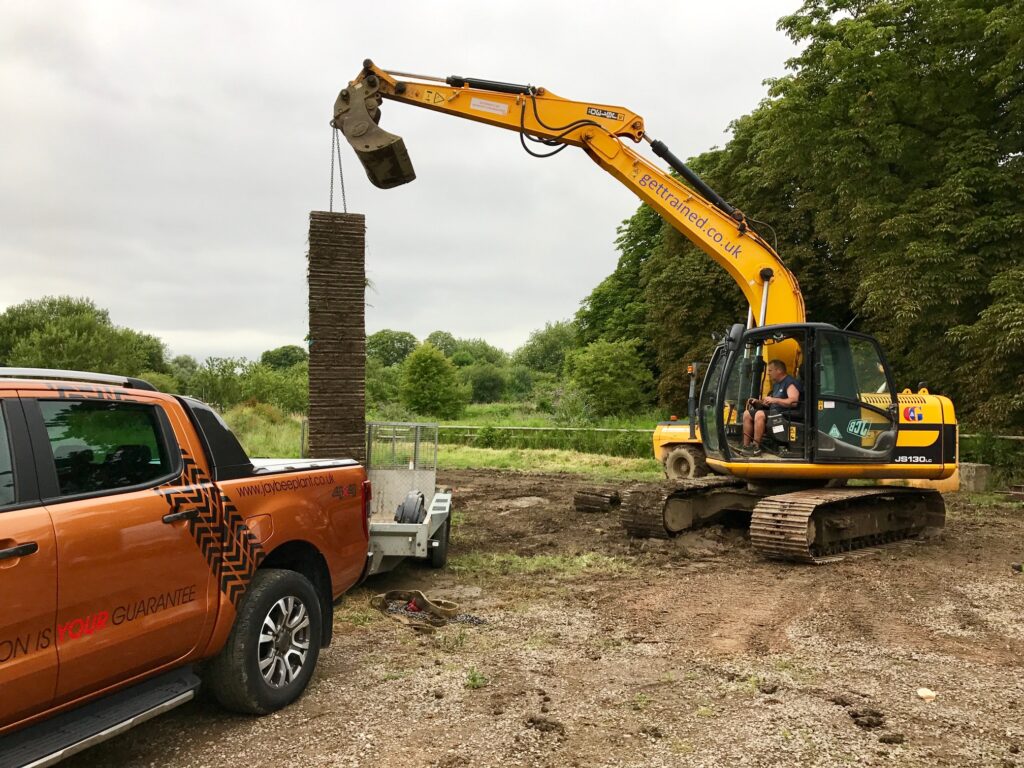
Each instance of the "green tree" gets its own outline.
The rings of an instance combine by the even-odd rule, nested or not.
[[[152,371],[144,371],[137,374],[139,378],[153,385],[158,390],[166,393],[179,394],[184,391],[179,381],[171,374]]]
[[[260,361],[263,364],[278,370],[285,370],[308,360],[308,353],[303,347],[296,345],[286,345],[273,349],[264,351],[261,356]]]
[[[225,410],[241,402],[244,398],[242,382],[242,372],[247,368],[247,362],[240,358],[208,357],[193,374],[191,384],[191,393],[201,400],[219,408]]]
[[[981,312],[977,322],[956,327],[950,332],[950,340],[964,351],[958,370],[961,390],[970,402],[977,403],[975,414],[980,423],[996,427],[1020,430],[1024,427],[1024,368],[1021,363],[1024,358],[1024,267],[1006,270],[992,280],[990,289],[994,297],[993,303]]]
[[[643,364],[635,342],[631,341],[610,342],[606,341],[597,341],[572,354],[568,361],[571,382],[580,392],[589,411],[598,416],[615,415],[634,412],[650,404],[653,381],[651,374]]]
[[[7,365],[26,367],[42,367],[92,371],[136,376],[143,371],[167,372],[164,344],[156,337],[133,330],[113,325],[106,310],[99,309],[91,300],[62,296],[30,301],[10,307],[0,315],[0,361]]]
[[[238,376],[238,401],[246,401],[266,403],[273,405],[285,413],[305,413],[308,409],[308,363],[303,361],[285,369],[277,368],[262,362],[242,364]]]
[[[189,355],[178,355],[171,359],[168,365],[169,372],[175,379],[178,383],[182,393],[188,394],[192,394],[191,384],[193,376],[199,368],[199,363],[195,358]]]
[[[368,336],[366,344],[366,350],[367,356],[376,358],[385,366],[400,364],[416,349],[418,343],[414,335],[408,332],[396,331],[389,329],[385,329]]]
[[[524,401],[529,399],[533,395],[534,383],[536,376],[534,372],[529,368],[523,365],[514,364],[509,368],[508,373],[506,387],[506,396],[515,401]]]
[[[453,364],[460,368],[471,366],[474,362],[473,356],[469,351],[462,349],[456,349],[456,350],[451,357]]]
[[[1024,403],[1020,397],[1024,360],[1013,340],[1024,302],[1015,291],[1024,254],[1024,102],[1024,4],[1019,0],[807,0],[797,12],[781,20],[780,27],[802,47],[787,75],[770,84],[770,96],[753,113],[735,120],[729,144],[689,162],[723,196],[741,208],[799,278],[809,319],[853,327],[879,336],[901,387],[923,379],[953,396],[962,417],[988,425],[1024,425]],[[729,277],[665,223],[658,234],[643,207],[620,234],[620,267],[589,296],[576,317],[583,343],[640,328],[641,350],[658,376],[660,400],[677,408],[685,404],[685,363],[710,351],[708,334],[744,317],[746,305]],[[646,323],[638,325],[636,307],[634,286],[640,286]]]
[[[512,357],[514,364],[525,366],[535,371],[561,375],[564,365],[566,355],[577,346],[575,325],[567,320],[554,323],[546,323],[543,329],[532,332],[528,340],[516,350]]]
[[[460,370],[460,374],[470,387],[471,395],[471,401],[475,403],[488,403],[500,401],[505,393],[506,383],[506,375],[503,369],[491,363],[484,362],[474,364]]]
[[[991,0],[807,0],[798,12],[781,20],[780,26],[803,50],[791,63],[793,73],[773,83],[773,135],[764,138],[772,164],[786,163],[801,183],[800,195],[813,203],[817,235],[848,256],[858,277],[851,303],[862,319],[857,327],[880,336],[901,384],[923,379],[953,395],[963,415],[1019,424],[1024,415],[1016,395],[1024,369],[1024,356],[1005,357],[1005,333],[992,332],[1013,322],[1021,305],[1007,289],[1024,259],[1024,93],[1024,2]],[[984,381],[993,389],[979,390],[976,380]],[[1002,405],[988,408],[989,397]],[[965,358],[981,367],[963,365]]]
[[[367,406],[379,411],[385,407],[399,402],[399,391],[401,380],[401,365],[385,366],[375,357],[366,357],[366,396]]]
[[[506,365],[509,357],[507,353],[480,338],[471,339],[457,339],[452,356],[453,360],[457,357],[461,360],[469,359],[473,363],[489,363],[501,366]]]
[[[400,398],[403,405],[416,414],[441,418],[455,418],[459,416],[469,398],[469,388],[459,382],[456,366],[439,350],[430,344],[425,343],[418,346],[408,357],[402,367],[402,375],[400,387]]]
[[[431,344],[443,352],[447,357],[451,357],[455,352],[457,348],[457,341],[451,333],[443,331],[435,331],[428,335],[425,341]]]

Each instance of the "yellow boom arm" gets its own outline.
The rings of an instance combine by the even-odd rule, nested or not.
[[[383,71],[367,60],[361,73],[338,95],[332,124],[344,132],[374,184],[385,189],[416,178],[401,139],[377,127],[381,97],[519,132],[528,152],[528,142],[540,142],[538,146],[570,145],[580,147],[603,169],[619,180],[728,272],[738,284],[749,302],[756,325],[805,322],[805,309],[798,282],[770,245],[748,226],[743,213],[731,207],[667,150],[664,144],[646,136],[643,118],[625,108],[563,99],[542,88],[455,77],[443,79]],[[689,186],[653,164],[624,142],[650,141],[653,151],[691,182]]]

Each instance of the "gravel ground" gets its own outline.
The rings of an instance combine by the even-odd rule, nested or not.
[[[754,556],[740,531],[712,528],[668,542],[630,542],[610,515],[582,515],[572,510],[572,492],[587,483],[575,477],[456,471],[440,479],[456,489],[457,508],[451,567],[443,573],[408,565],[353,592],[337,610],[334,640],[305,696],[292,707],[262,720],[225,714],[210,701],[198,701],[66,762],[69,768],[93,766],[463,766],[1024,766],[1024,576],[1014,575],[1009,565],[1024,558],[1024,510],[1021,505],[950,495],[946,532],[934,539],[825,567],[765,563]],[[483,625],[454,624],[422,637],[368,607],[372,593],[417,587],[487,621]],[[915,693],[924,686],[936,693],[929,704]]]

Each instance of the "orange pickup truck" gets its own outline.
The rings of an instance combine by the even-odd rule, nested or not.
[[[308,461],[251,460],[219,416],[209,406],[189,398],[161,393],[139,379],[73,372],[0,369],[0,766],[46,766],[192,698],[200,684],[199,661],[206,686],[223,706],[235,711],[264,715],[288,704],[302,693],[312,674],[321,648],[331,641],[333,603],[368,572],[369,483],[364,468],[352,460]]]

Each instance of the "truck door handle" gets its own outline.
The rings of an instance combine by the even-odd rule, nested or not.
[[[197,518],[199,514],[199,510],[194,508],[191,509],[165,514],[162,518],[163,523],[168,524],[183,520],[193,520]]]
[[[33,554],[38,551],[38,543],[33,541],[8,548],[0,550],[0,560],[19,558]]]

